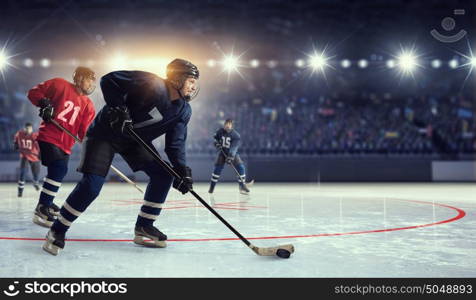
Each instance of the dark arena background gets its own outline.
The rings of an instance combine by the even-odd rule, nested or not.
[[[474,234],[476,203],[476,53],[476,1],[347,0],[291,1],[270,0],[254,1],[84,0],[3,1],[0,7],[0,225],[0,277],[334,277],[476,277],[476,241]],[[57,76],[73,83],[72,73],[80,65],[95,71],[97,88],[90,96],[97,114],[105,103],[99,80],[107,73],[120,70],[149,71],[165,79],[167,64],[177,57],[192,61],[200,71],[198,96],[190,102],[193,112],[189,122],[186,143],[187,165],[191,168],[195,192],[246,238],[259,246],[294,244],[295,251],[288,260],[256,256],[190,193],[183,195],[172,187],[155,225],[168,235],[168,248],[151,249],[132,244],[135,221],[145,195],[110,170],[100,195],[67,232],[65,250],[53,257],[41,249],[47,229],[31,222],[48,169],[40,166],[40,191],[34,188],[29,166],[22,184],[19,153],[14,146],[14,136],[28,121],[36,132],[40,126],[39,108],[26,97],[30,88]],[[245,167],[249,193],[240,193],[236,172],[226,163],[213,194],[208,193],[217,154],[213,136],[228,118],[234,120],[233,127],[242,137],[238,150]],[[81,144],[76,143],[69,159],[67,173],[54,201],[60,208],[83,175],[77,171],[81,156]],[[121,156],[116,154],[112,164],[145,192],[149,177],[143,172],[133,172]],[[166,161],[165,140],[163,135],[152,142]],[[22,197],[17,196],[18,185],[25,185]],[[147,269],[137,261],[148,261]]]

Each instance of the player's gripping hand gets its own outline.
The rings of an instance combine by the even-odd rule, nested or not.
[[[125,133],[125,128],[130,125],[132,125],[132,120],[128,111],[127,107],[123,106],[119,106],[117,107],[110,107],[108,110],[108,116],[110,125],[113,130],[121,134]]]
[[[175,172],[179,174],[181,178],[182,179],[174,178],[173,185],[173,187],[178,190],[183,194],[187,193],[188,192],[193,189],[193,185],[192,172],[190,168],[186,166],[178,166],[174,168],[173,168]]]
[[[232,164],[234,160],[234,156],[227,156],[225,162],[228,164]]]
[[[214,145],[218,151],[219,150],[222,148],[222,147],[220,143],[221,142],[219,142],[215,140]]]
[[[50,100],[46,98],[42,98],[44,99],[40,99],[39,104],[40,108],[39,112],[39,116],[46,122],[48,122],[52,119],[54,118],[54,108],[51,104]]]

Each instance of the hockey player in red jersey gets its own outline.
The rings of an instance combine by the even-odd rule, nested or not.
[[[31,89],[27,96],[32,103],[40,108],[39,116],[43,119],[39,129],[38,141],[41,153],[42,164],[47,167],[47,175],[44,181],[38,204],[34,213],[33,222],[41,226],[50,227],[59,211],[59,209],[53,202],[67,172],[67,165],[71,150],[75,142],[73,138],[50,122],[53,118],[58,123],[82,140],[90,124],[96,115],[94,105],[88,96],[94,91],[96,78],[93,70],[85,67],[78,67],[73,74],[73,84],[61,78],[54,78],[39,84]]]
[[[19,151],[20,155],[20,171],[18,185],[18,197],[22,197],[25,183],[25,178],[27,166],[27,162],[29,164],[32,172],[33,182],[34,186],[37,191],[39,190],[39,182],[38,180],[40,168],[40,156],[38,142],[37,143],[38,132],[33,132],[33,127],[31,123],[26,123],[24,128],[20,130],[15,134],[14,139],[14,145],[15,149]]]

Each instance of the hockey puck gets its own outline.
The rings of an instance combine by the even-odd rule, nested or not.
[[[291,254],[288,250],[282,249],[278,249],[276,253],[277,256],[281,258],[289,258]]]

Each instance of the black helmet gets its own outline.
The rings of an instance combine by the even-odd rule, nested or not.
[[[197,79],[199,78],[199,71],[197,67],[189,61],[176,58],[178,59],[175,59],[167,65],[166,74],[168,79],[172,80],[176,80],[180,78],[185,76],[190,77]]]
[[[199,79],[199,71],[197,67],[189,61],[177,58],[168,64],[166,70],[167,81],[169,81],[174,87],[176,89],[180,92],[180,91],[184,85],[187,78],[191,77],[195,79]],[[194,95],[182,96],[186,101],[190,101],[198,95],[199,88],[195,90]]]

